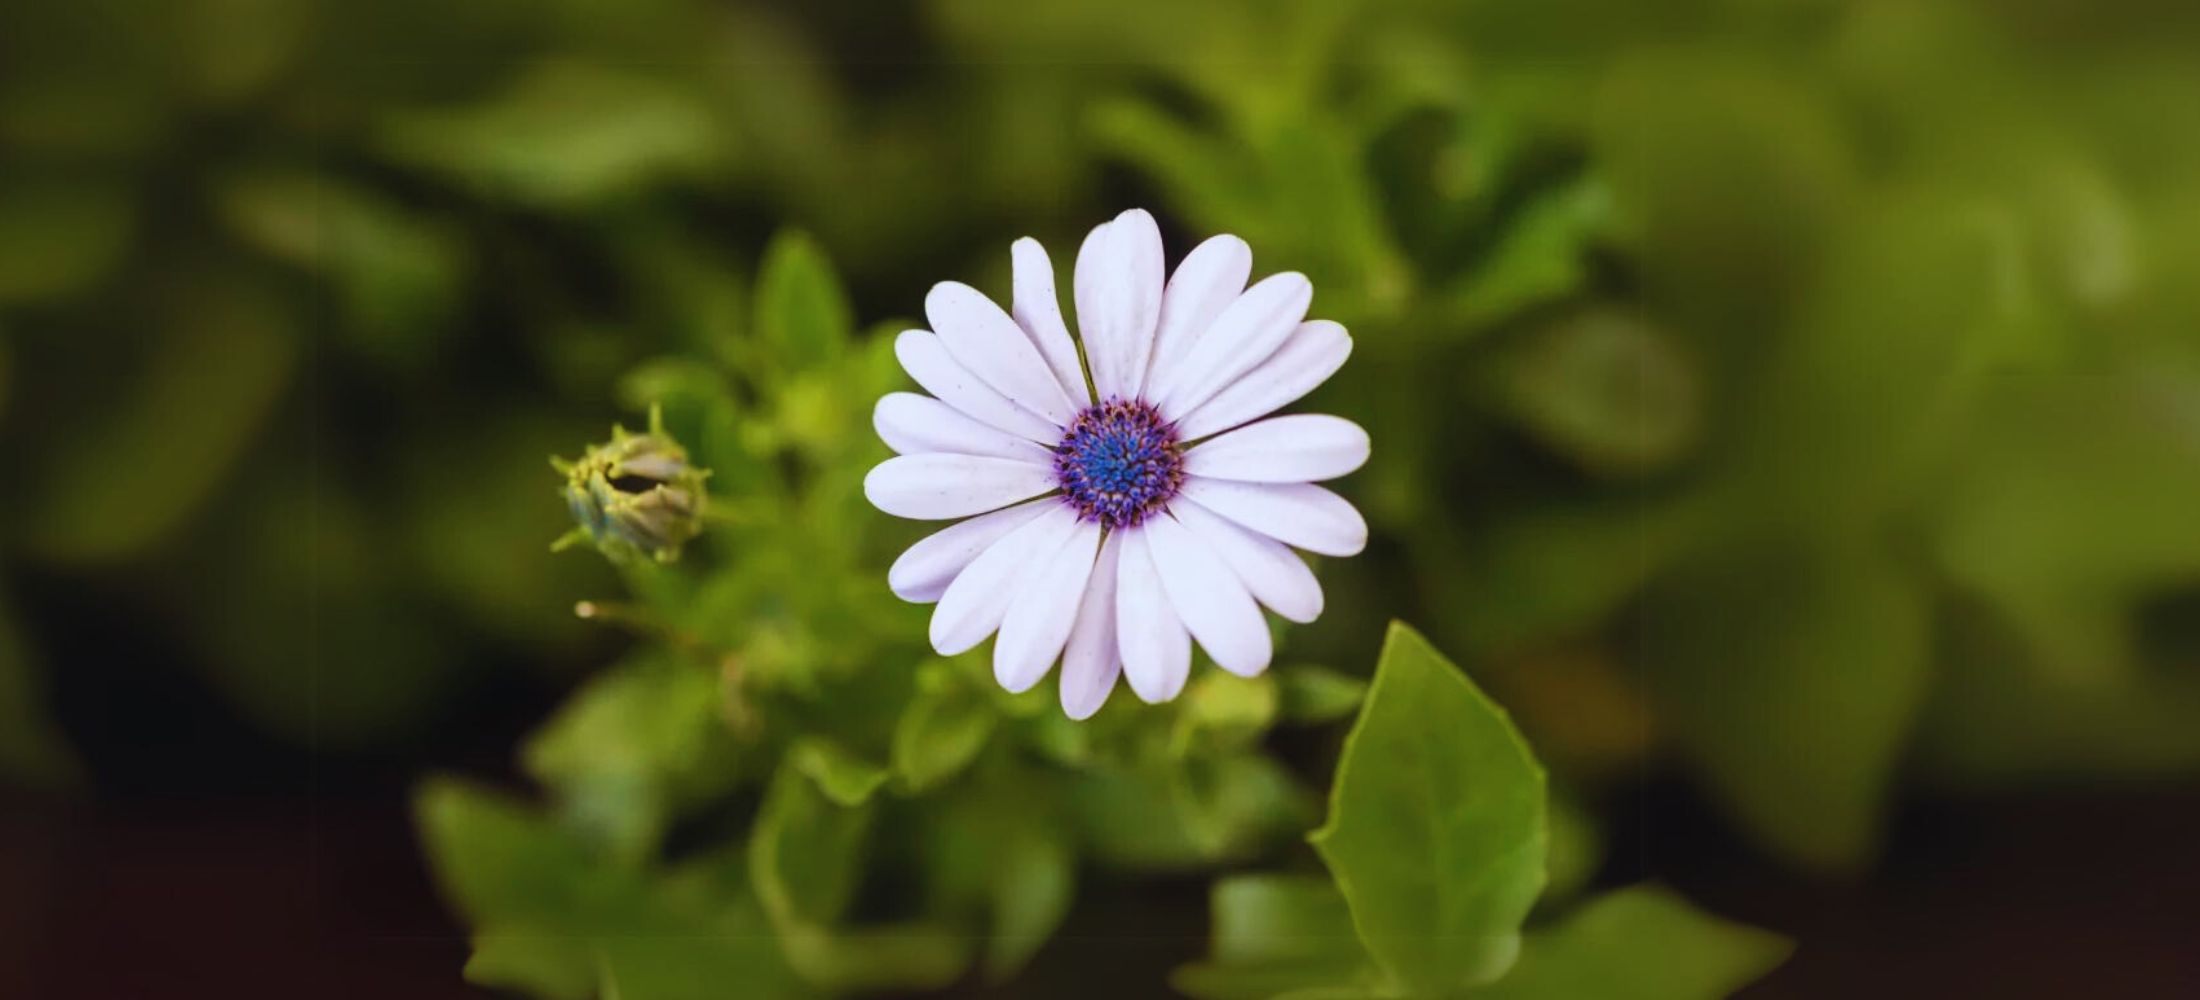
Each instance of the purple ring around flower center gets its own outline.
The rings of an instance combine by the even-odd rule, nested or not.
[[[1054,470],[1065,499],[1085,521],[1094,521],[1111,530],[1137,526],[1158,511],[1178,493],[1183,481],[1183,460],[1175,426],[1162,418],[1158,410],[1145,401],[1109,399],[1081,411],[1055,448]]]

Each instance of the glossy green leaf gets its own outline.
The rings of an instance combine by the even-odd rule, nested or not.
[[[1547,835],[1544,773],[1506,715],[1410,627],[1392,623],[1367,700],[1346,744],[1332,791],[1329,821],[1310,838],[1336,878],[1365,946],[1387,974],[1408,989],[1447,993],[1501,976],[1518,954],[1520,924],[1543,887]]]
[[[1790,944],[1779,936],[1704,914],[1668,890],[1654,886],[1634,886],[1592,900],[1550,928],[1531,933],[1513,970],[1504,979],[1472,994],[1478,1000],[1572,1000],[1594,997],[1600,1000],[1722,1000],[1779,965],[1790,951]]]

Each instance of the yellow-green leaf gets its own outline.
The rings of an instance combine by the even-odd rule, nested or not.
[[[1587,904],[1555,926],[1530,935],[1517,965],[1504,979],[1474,994],[1475,1000],[1569,1000],[1592,997],[1602,1000],[1720,1000],[1781,964],[1792,947],[1776,935],[1704,914],[1670,891],[1657,886],[1635,886],[1610,893]]]
[[[793,230],[778,234],[766,249],[757,277],[755,331],[774,361],[788,371],[805,371],[841,353],[854,327],[853,309],[846,292],[825,253],[809,236]]]
[[[1334,786],[1328,823],[1311,838],[1343,892],[1362,942],[1387,974],[1409,990],[1440,994],[1491,981],[1505,972],[1519,952],[1519,926],[1543,887],[1547,836],[1544,772],[1504,712],[1410,627],[1393,622],[1365,705],[1345,745]]]

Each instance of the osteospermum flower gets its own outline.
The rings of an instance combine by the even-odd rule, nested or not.
[[[864,482],[867,498],[886,513],[913,519],[966,519],[915,544],[890,568],[889,585],[904,600],[936,603],[929,638],[943,656],[970,650],[995,633],[995,677],[1010,692],[1030,689],[1061,659],[1060,703],[1069,717],[1086,719],[1104,703],[1120,674],[1143,701],[1175,698],[1187,680],[1193,638],[1222,669],[1251,677],[1267,668],[1273,649],[1261,605],[1294,622],[1312,622],[1324,606],[1320,585],[1292,547],[1327,555],[1354,555],[1365,545],[1366,523],[1344,499],[1314,483],[1353,472],[1370,454],[1367,434],[1349,421],[1326,415],[1268,416],[1328,379],[1351,352],[1350,336],[1335,322],[1305,319],[1313,289],[1303,274],[1281,272],[1249,286],[1251,250],[1236,236],[1216,236],[1193,249],[1166,280],[1160,234],[1150,215],[1133,209],[1092,230],[1075,261],[1074,299],[1082,350],[1065,325],[1048,256],[1032,238],[1014,243],[1011,311],[960,282],[936,284],[925,301],[932,330],[903,331],[895,347],[904,369],[931,395],[892,392],[877,403],[875,428],[899,455],[874,468]]]

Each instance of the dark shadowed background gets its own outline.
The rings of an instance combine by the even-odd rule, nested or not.
[[[536,974],[466,969],[478,918],[450,906],[464,863],[430,864],[417,816],[435,774],[554,803],[587,844],[642,867],[705,850],[758,809],[753,767],[698,774],[744,722],[738,686],[602,695],[689,641],[678,629],[578,619],[575,601],[665,594],[589,551],[548,552],[569,522],[550,466],[661,402],[731,496],[782,495],[785,535],[723,533],[683,572],[754,675],[785,678],[859,659],[903,676],[916,662],[834,616],[887,605],[880,554],[916,536],[829,487],[881,457],[867,413],[899,377],[870,362],[943,278],[1006,294],[1009,241],[1036,235],[1065,267],[1085,229],[1133,205],[1159,217],[1173,258],[1212,232],[1244,235],[1261,272],[1303,270],[1357,347],[1318,403],[1369,428],[1376,458],[1341,485],[1374,529],[1367,554],[1323,565],[1327,615],[1286,633],[1285,660],[1364,678],[1387,619],[1410,619],[1511,713],[1553,775],[1553,898],[1656,878],[1711,912],[1793,938],[1794,956],[1744,996],[2176,997],[2200,989],[2200,244],[2200,7],[2164,2],[1781,0],[903,2],[87,0],[0,6],[0,885],[0,995],[30,997],[487,996]],[[953,996],[1146,995],[1207,948],[1207,887],[1216,870],[1289,861],[1336,758],[1342,723],[1271,728],[1265,715],[1226,752],[1298,788],[1189,866],[1082,860],[1070,913],[1019,974],[952,977]],[[921,611],[874,629],[921,643]]]

